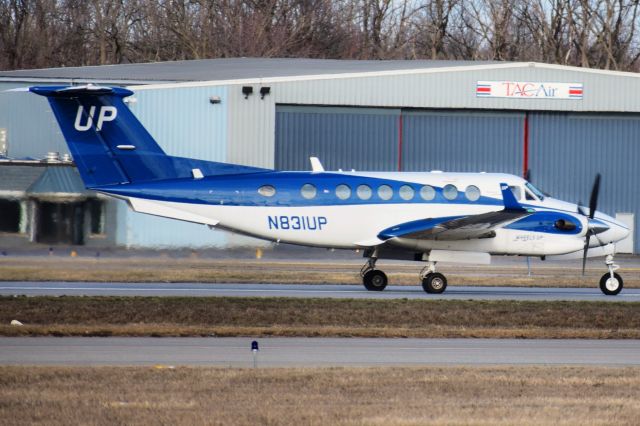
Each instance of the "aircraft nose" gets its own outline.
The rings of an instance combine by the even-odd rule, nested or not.
[[[624,239],[630,234],[630,230],[627,226],[616,220],[612,218],[607,218],[609,219],[605,225],[608,228],[597,236],[602,240],[607,242],[616,242]]]
[[[617,222],[615,226],[617,234],[617,238],[615,238],[615,242],[626,238],[630,235],[631,230],[624,225]]]

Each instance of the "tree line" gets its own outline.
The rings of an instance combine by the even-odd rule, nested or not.
[[[93,65],[230,57],[297,57],[347,59],[431,59],[533,61],[615,70],[640,71],[640,0],[195,0],[0,0],[0,70]]]

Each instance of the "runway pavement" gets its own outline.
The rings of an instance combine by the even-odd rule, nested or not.
[[[444,294],[437,295],[425,293],[420,286],[389,286],[382,292],[369,292],[359,285],[306,285],[272,284],[244,284],[240,283],[218,284],[186,283],[97,283],[93,282],[83,283],[55,282],[0,282],[0,295],[22,295],[35,296],[39,295],[72,296],[82,295],[103,296],[190,296],[203,297],[207,296],[258,297],[354,298],[361,299],[403,299],[450,300],[501,300],[556,301],[560,300],[581,301],[640,302],[640,289],[624,289],[618,296],[606,296],[597,288],[486,287],[470,286],[449,286]]]
[[[594,365],[601,366],[640,365],[640,340],[525,340],[503,339],[377,339],[355,338],[263,338],[258,340],[260,348],[256,361],[260,367],[322,366],[384,366],[417,365]],[[253,355],[251,348],[252,338],[73,338],[40,337],[36,338],[0,338],[0,365],[195,365],[253,367]]]

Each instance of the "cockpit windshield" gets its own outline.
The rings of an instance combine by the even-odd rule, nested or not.
[[[529,182],[526,182],[525,185],[526,188],[530,191],[541,201],[543,201],[545,197],[545,196],[542,191],[541,191],[534,186],[534,185]]]

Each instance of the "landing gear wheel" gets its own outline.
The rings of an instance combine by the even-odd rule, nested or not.
[[[430,273],[424,277],[422,281],[422,286],[425,292],[433,294],[438,294],[444,292],[447,286],[447,282],[446,278],[443,274],[439,273]]]
[[[614,277],[612,278],[610,273],[605,273],[600,280],[600,288],[602,292],[606,295],[616,295],[622,290],[623,286],[623,281],[620,275],[614,272]]]
[[[386,274],[380,270],[370,270],[364,274],[363,279],[363,283],[366,289],[370,291],[380,291],[384,290],[387,285],[388,281]]]

